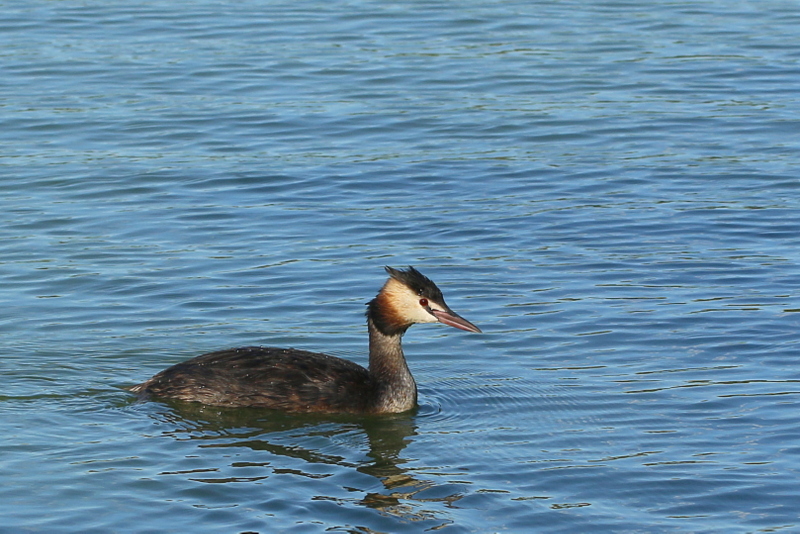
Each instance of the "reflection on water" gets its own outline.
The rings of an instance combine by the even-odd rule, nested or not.
[[[368,475],[379,481],[384,489],[377,491],[371,487],[356,487],[356,479],[348,476],[347,491],[363,493],[360,498],[348,498],[348,502],[374,509],[382,513],[412,521],[431,520],[441,516],[441,510],[425,509],[426,501],[452,505],[463,496],[459,493],[435,496],[416,496],[434,487],[434,481],[421,478],[402,466],[407,462],[402,452],[417,433],[416,413],[369,417],[346,415],[290,414],[247,408],[235,409],[210,407],[195,403],[169,401],[164,410],[150,415],[160,424],[166,424],[173,428],[163,432],[163,436],[178,440],[196,442],[200,453],[204,449],[232,449],[245,448],[272,456],[300,460],[307,469],[276,467],[285,464],[278,457],[259,461],[231,462],[226,465],[212,466],[176,471],[162,471],[160,475],[181,475],[192,481],[212,484],[250,482],[267,479],[272,475],[288,475],[317,479],[332,477],[335,473],[318,471],[320,466],[337,466]],[[348,444],[341,455],[326,451],[342,440]],[[252,472],[254,468],[267,471],[262,474],[241,476],[234,473],[240,469]],[[318,495],[317,500],[343,501],[342,497]],[[212,476],[216,473],[233,473],[229,476]],[[367,458],[353,459],[360,454]]]

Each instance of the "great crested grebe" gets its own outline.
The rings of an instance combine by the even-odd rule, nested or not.
[[[205,354],[170,367],[130,389],[136,393],[158,397],[200,402],[209,405],[235,407],[261,407],[291,412],[358,413],[401,413],[417,406],[416,384],[408,368],[401,346],[401,337],[412,324],[438,322],[464,330],[481,333],[480,329],[451,310],[447,305],[439,288],[429,279],[412,267],[403,271],[386,266],[389,278],[374,299],[369,302],[366,314],[369,333],[369,369],[353,362],[321,353],[268,347],[248,347],[231,349]]]

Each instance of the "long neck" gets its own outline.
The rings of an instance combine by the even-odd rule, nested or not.
[[[402,349],[401,343],[402,333],[388,335],[382,332],[376,327],[371,317],[368,316],[369,342],[369,372],[374,382],[376,389],[376,411],[382,413],[397,413],[409,410],[416,406],[417,398],[416,384],[408,368]]]

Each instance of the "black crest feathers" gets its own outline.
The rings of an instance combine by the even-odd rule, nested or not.
[[[443,302],[443,297],[442,293],[433,281],[428,278],[411,266],[404,270],[395,269],[386,265],[385,269],[390,276],[408,287],[417,294],[426,298],[439,302]]]

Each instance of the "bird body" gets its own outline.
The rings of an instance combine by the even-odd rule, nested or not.
[[[397,413],[410,410],[417,405],[417,388],[402,351],[401,339],[407,328],[416,323],[441,322],[467,331],[480,332],[479,328],[457,315],[445,303],[441,292],[432,281],[413,268],[399,270],[386,267],[390,277],[376,297],[368,304],[367,315],[370,355],[368,369],[350,361],[325,354],[293,349],[266,347],[244,347],[208,353],[169,367],[146,381],[131,388],[133,392],[154,397],[199,402],[209,405],[236,407],[260,407],[292,412],[357,413]]]

